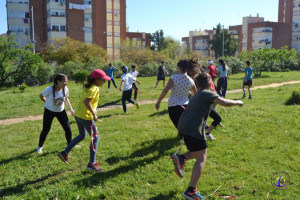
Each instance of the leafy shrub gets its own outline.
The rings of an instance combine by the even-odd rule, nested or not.
[[[62,73],[69,77],[72,77],[73,73],[75,73],[75,72],[83,69],[84,64],[80,62],[69,61],[67,62],[63,65],[61,65],[57,68],[56,73]]]
[[[244,71],[244,68],[246,64],[243,63],[239,58],[231,56],[232,57],[226,57],[224,58],[225,62],[229,67],[230,68],[230,72],[233,74],[239,73]]]
[[[27,87],[26,83],[22,83],[22,84],[18,86],[20,91],[21,91],[22,94],[28,86]]]
[[[76,72],[72,75],[72,79],[77,83],[79,83],[83,84],[87,79],[87,78],[90,74],[91,73],[84,70],[79,71]]]
[[[292,96],[287,100],[285,104],[288,105],[296,105],[294,104],[300,105],[300,91],[293,91],[292,94]]]
[[[54,74],[54,67],[51,65],[47,63],[43,63],[43,65],[42,63],[38,69],[37,73],[37,77],[36,77],[40,84],[42,84],[42,85],[47,83]]]

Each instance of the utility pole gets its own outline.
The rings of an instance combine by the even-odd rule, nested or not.
[[[33,50],[34,55],[35,53],[35,42],[36,42],[34,38],[34,20],[33,9],[33,5],[31,8],[31,12],[32,20],[31,18],[32,26],[32,38]]]
[[[222,45],[222,57],[224,57],[224,25],[220,26],[223,27],[223,32]]]

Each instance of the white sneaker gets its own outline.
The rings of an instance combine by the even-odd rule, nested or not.
[[[42,154],[42,151],[43,147],[37,147],[37,153]]]
[[[211,134],[206,134],[206,139],[212,140],[216,140],[216,138]]]

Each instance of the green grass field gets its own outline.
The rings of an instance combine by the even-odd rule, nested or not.
[[[20,93],[19,89],[15,87],[15,88],[4,89],[0,90],[0,111],[0,119],[4,119],[22,117],[30,115],[42,115],[44,108],[44,103],[39,99],[39,95],[43,89],[52,84],[42,86],[26,88],[25,93]],[[253,85],[256,86],[274,83],[284,82],[288,81],[299,80],[300,75],[300,71],[293,71],[291,72],[263,72],[262,77],[253,79]],[[139,89],[139,94],[138,98],[141,100],[157,99],[162,91],[162,82],[159,83],[158,88],[154,89],[156,81],[156,77],[139,77],[139,81],[141,82],[141,85],[138,85]],[[121,103],[121,92],[115,88],[107,89],[107,82],[101,90],[100,100],[99,105],[101,106],[110,104]],[[70,94],[70,101],[74,108],[76,108],[82,88],[82,85],[76,84],[73,82],[69,82],[68,86]],[[241,74],[237,74],[229,76],[228,85],[228,89],[236,89],[241,88],[243,78],[244,74],[240,73]],[[116,82],[119,88],[120,79],[116,79]],[[168,76],[166,81],[170,80]]]
[[[90,136],[79,144],[82,148],[74,148],[70,153],[69,165],[65,164],[58,159],[57,155],[66,145],[63,131],[56,119],[44,145],[42,156],[36,153],[39,135],[42,128],[42,121],[33,121],[16,124],[0,126],[0,198],[5,199],[150,199],[183,199],[181,195],[188,185],[194,161],[188,161],[185,166],[185,178],[180,178],[175,175],[173,165],[169,157],[179,148],[180,144],[176,131],[168,116],[167,103],[162,103],[160,112],[154,109],[154,104],[144,105],[138,111],[133,107],[128,108],[128,112],[125,116],[120,108],[99,113],[99,117],[103,122],[96,122],[101,136],[97,157],[105,173],[96,174],[85,170],[89,157]],[[213,142],[208,142],[208,159],[198,187],[199,191],[209,199],[222,199],[214,196],[208,197],[211,193],[221,185],[216,194],[234,196],[240,199],[265,199],[270,191],[269,199],[275,200],[294,200],[299,199],[300,189],[299,157],[300,147],[300,129],[299,106],[285,106],[284,103],[294,90],[299,89],[300,84],[253,91],[253,100],[244,99],[244,106],[227,108],[227,112],[221,107],[216,107],[223,118],[224,128],[219,128],[213,133],[217,140]],[[42,105],[37,98],[28,105],[26,99],[37,95],[45,86],[34,88],[27,88],[24,94],[14,93],[9,90],[1,92],[1,107],[3,103],[3,94],[7,94],[11,97],[15,95],[14,100],[19,103],[15,107],[23,107],[18,111],[24,116],[34,114],[42,114]],[[270,179],[273,173],[286,171],[290,176],[290,185],[281,191],[271,186]],[[154,83],[154,79],[146,78],[140,80],[150,89]],[[77,128],[74,118],[70,117],[73,136],[78,134]],[[103,89],[102,95],[117,93],[112,98],[121,97],[117,91]],[[162,89],[154,90],[153,94],[147,94],[147,98],[156,98]],[[241,94],[228,94],[227,98],[236,99],[240,98]],[[80,89],[71,82],[70,87],[74,94]],[[39,112],[35,113],[30,110],[36,108],[35,104],[39,104]],[[23,104],[20,97],[27,96]],[[110,102],[109,97],[105,97],[104,102]],[[234,81],[240,82],[237,74]],[[283,72],[283,79],[288,80]],[[262,83],[255,79],[255,83]],[[265,80],[264,84],[270,83]],[[182,151],[186,151],[185,146]]]

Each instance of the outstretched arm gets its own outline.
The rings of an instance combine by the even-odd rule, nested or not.
[[[156,105],[155,103],[155,108],[158,110],[160,106],[160,104],[163,99],[171,88],[173,87],[174,83],[172,79],[170,78],[166,86],[161,93],[159,98],[158,99]]]
[[[243,102],[240,100],[230,100],[219,97],[215,98],[214,102],[220,105],[228,107],[239,105],[239,106],[243,106]]]

